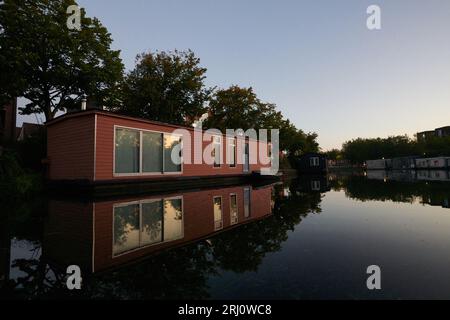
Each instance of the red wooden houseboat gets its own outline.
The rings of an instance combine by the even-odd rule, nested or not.
[[[205,132],[191,127],[184,127],[116,114],[100,110],[91,109],[74,113],[69,113],[47,122],[48,156],[48,179],[55,184],[62,183],[73,185],[93,185],[97,186],[129,184],[134,183],[166,183],[170,181],[186,182],[192,188],[192,181],[203,183],[221,178],[241,178],[260,171],[264,167],[270,167],[270,162],[267,166],[260,163],[249,163],[249,139],[244,137],[229,136],[222,134],[205,134],[205,138],[201,140],[199,148],[195,148],[196,144],[195,132]],[[202,154],[210,144],[219,144],[218,152],[213,151],[213,163],[209,164],[202,159]],[[171,154],[174,148],[180,148],[179,164],[173,161]],[[258,148],[268,148],[264,142],[258,142]],[[193,161],[200,158],[200,163]]]

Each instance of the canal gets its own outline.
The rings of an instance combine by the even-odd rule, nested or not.
[[[3,298],[31,299],[36,298],[199,299],[442,299],[450,299],[450,185],[448,172],[390,172],[333,173],[325,177],[301,177],[273,185],[247,185],[219,187],[158,194],[90,199],[59,197],[40,197],[12,204],[4,202],[1,206],[0,271],[0,290]],[[80,290],[67,290],[67,269],[68,265],[79,266],[83,280]],[[381,290],[369,290],[366,283],[369,276],[366,269],[373,264],[379,267]]]

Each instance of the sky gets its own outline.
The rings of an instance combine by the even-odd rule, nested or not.
[[[358,137],[365,138],[414,133],[450,124],[450,0],[392,0],[388,1],[344,0],[285,0],[229,0],[225,1],[207,0],[130,0],[126,1],[104,0],[77,0],[90,17],[97,16],[113,37],[113,49],[121,49],[121,57],[128,71],[134,67],[136,55],[146,51],[192,49],[201,60],[201,65],[207,68],[206,85],[226,88],[231,85],[251,87],[263,101],[275,103],[285,116],[305,132],[316,132],[322,149],[340,148],[343,142]],[[369,30],[366,25],[368,5],[377,4],[381,9],[381,30]],[[19,121],[33,121],[35,116],[19,117]]]

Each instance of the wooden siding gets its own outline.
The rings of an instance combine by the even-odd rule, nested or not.
[[[183,164],[182,173],[158,174],[120,175],[114,175],[114,130],[115,126],[119,126],[137,129],[155,131],[167,133],[173,132],[175,128],[171,126],[167,126],[137,121],[138,120],[123,119],[102,114],[97,114],[97,134],[96,165],[95,174],[96,180],[125,179],[139,179],[152,177],[171,176],[203,176],[243,174],[243,164],[238,164],[234,167],[224,163],[219,167],[207,164]],[[191,156],[191,162],[194,162],[195,157],[194,150],[193,131],[190,129],[190,135],[183,135],[183,156],[186,161],[186,157]],[[223,134],[222,150],[223,162],[225,162],[227,145]],[[264,166],[257,164],[251,164],[249,172],[258,171]],[[202,141],[202,151],[211,143],[207,141]],[[192,139],[190,144],[186,143],[188,139]]]
[[[49,179],[54,180],[77,179],[84,179],[93,180],[94,176],[94,151],[95,121],[95,114],[87,114],[84,116],[65,119],[65,121],[57,122],[47,127],[47,153],[49,161]]]

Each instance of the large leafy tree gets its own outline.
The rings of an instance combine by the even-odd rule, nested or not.
[[[192,51],[175,51],[168,52],[154,52],[144,53],[137,56],[135,68],[126,75],[123,87],[123,103],[120,112],[130,115],[176,124],[190,124],[206,111],[205,104],[208,100],[212,89],[206,87],[204,83],[206,69],[200,66],[200,59],[196,57]]]
[[[306,152],[318,151],[317,134],[313,133],[304,133],[301,129],[297,129],[289,120],[284,118],[280,111],[278,111],[275,104],[263,102],[257,97],[252,88],[242,88],[238,86],[232,86],[226,89],[217,90],[213,95],[209,104],[210,115],[203,125],[208,128],[216,128],[224,132],[227,129],[280,129],[280,150],[286,151],[291,155],[297,155]]]
[[[117,87],[121,80],[123,69],[123,65],[119,56],[120,52],[111,49],[112,40],[106,28],[95,18],[88,18],[81,9],[81,30],[67,28],[67,21],[70,16],[67,12],[68,7],[77,3],[72,0],[5,0],[0,2],[0,95],[4,98],[19,96],[26,98],[29,102],[21,111],[23,114],[44,113],[46,120],[52,119],[58,111],[74,108],[79,105],[83,95],[87,95],[103,105],[110,106],[117,106]]]

